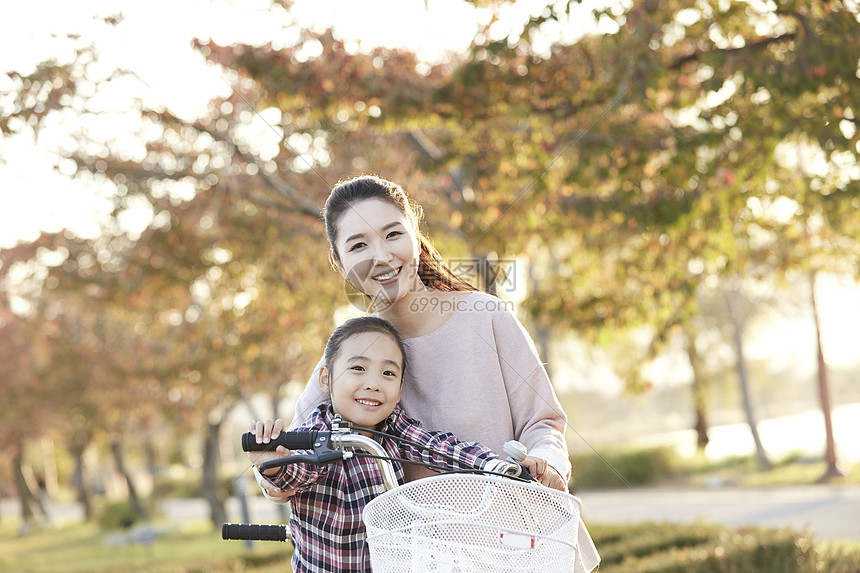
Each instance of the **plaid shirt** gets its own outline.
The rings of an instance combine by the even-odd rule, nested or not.
[[[300,463],[286,466],[270,480],[281,489],[299,489],[291,500],[292,508],[290,527],[296,546],[292,562],[294,572],[371,572],[369,554],[364,546],[365,530],[361,515],[366,504],[386,490],[375,458],[356,457],[322,466]],[[419,422],[406,416],[397,405],[393,413],[379,426],[381,431],[419,443],[430,449],[426,450],[385,438],[380,443],[390,456],[450,467],[451,463],[435,454],[446,454],[455,458],[462,468],[483,468],[489,461],[499,459],[492,451],[479,444],[459,442],[453,434],[426,430],[420,427]],[[330,430],[334,414],[330,404],[324,402],[298,429]],[[398,483],[404,483],[402,464],[394,462]]]

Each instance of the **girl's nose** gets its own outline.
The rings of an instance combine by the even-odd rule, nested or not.
[[[374,379],[370,378],[365,381],[365,385],[364,386],[366,390],[375,391],[379,389],[379,385],[377,381]]]

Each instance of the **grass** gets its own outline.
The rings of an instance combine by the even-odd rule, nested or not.
[[[105,573],[119,571],[130,573],[220,573],[244,571],[270,573],[287,571],[292,548],[289,544],[270,542],[259,542],[249,551],[241,541],[223,541],[207,522],[181,528],[165,526],[155,541],[149,544],[128,542],[129,532],[135,530],[103,532],[91,523],[40,528],[23,537],[18,536],[17,523],[5,518],[0,529],[0,571],[27,573]]]
[[[602,489],[619,487],[660,485],[708,487],[726,486],[745,487],[767,487],[815,484],[825,472],[826,463],[793,455],[772,462],[773,467],[769,470],[759,470],[755,456],[739,456],[713,461],[700,454],[690,457],[681,457],[674,449],[667,447],[650,448],[603,452],[602,458],[594,454],[572,457],[576,489]],[[860,464],[841,464],[845,477],[830,479],[831,484],[860,483]]]
[[[603,559],[599,572],[605,573],[857,573],[856,563],[860,563],[860,545],[819,543],[805,534],[784,530],[753,528],[726,528],[709,524],[638,523],[631,525],[611,525],[591,524],[590,529]],[[0,525],[0,571],[32,573],[103,573],[119,571],[134,573],[275,573],[289,570],[289,546],[281,543],[257,543],[253,550],[247,550],[241,542],[223,542],[207,523],[199,523],[184,529],[166,530],[150,545],[131,544],[110,546],[106,541],[129,532],[102,532],[93,525],[72,525],[40,528],[23,537],[18,537],[13,520],[5,519]]]
[[[714,463],[698,457],[690,458],[681,464],[685,468],[679,475],[682,483],[699,486],[710,485],[720,485],[744,487],[769,487],[799,485],[808,485],[817,483],[827,468],[826,462],[818,460],[810,460],[797,455],[791,455],[782,459],[774,461],[770,470],[760,470],[754,456],[728,458]],[[843,464],[841,468],[845,476],[841,478],[834,478],[829,481],[833,484],[850,483],[860,483],[860,464]]]

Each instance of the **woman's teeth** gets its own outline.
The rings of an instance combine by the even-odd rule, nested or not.
[[[393,270],[389,272],[384,274],[375,276],[373,280],[382,281],[388,280],[392,278],[393,278],[397,275],[399,271],[397,270]]]

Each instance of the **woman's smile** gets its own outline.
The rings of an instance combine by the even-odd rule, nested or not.
[[[397,269],[391,270],[384,273],[373,276],[372,279],[377,282],[384,285],[389,284],[396,281],[399,276],[402,267],[398,267]]]

